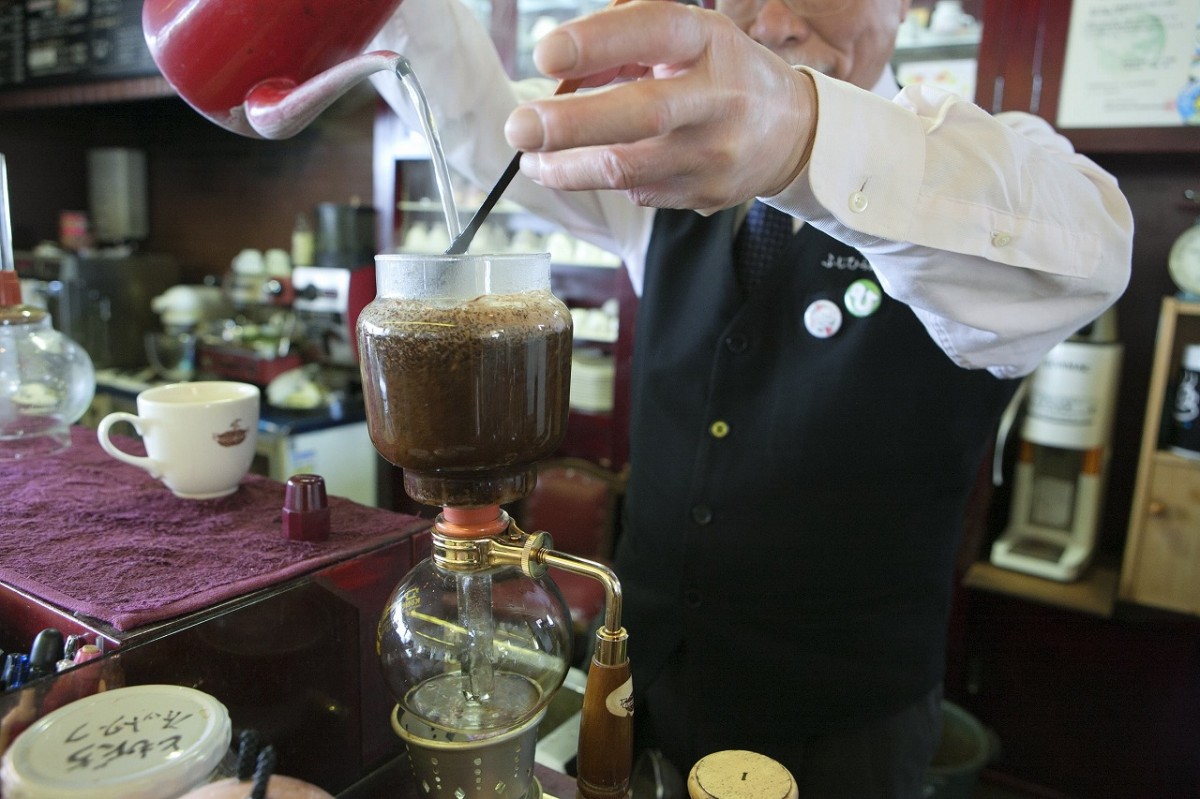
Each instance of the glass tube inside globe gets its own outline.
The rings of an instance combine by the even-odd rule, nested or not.
[[[495,690],[495,678],[491,654],[493,644],[491,604],[492,600],[491,578],[488,573],[476,574],[465,574],[456,578],[458,591],[460,621],[466,630],[467,650],[463,656],[463,690],[467,702],[486,701]]]

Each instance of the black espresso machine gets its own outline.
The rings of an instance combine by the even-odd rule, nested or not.
[[[144,253],[98,254],[88,255],[67,251],[15,252],[15,268],[22,279],[34,281],[35,290],[50,312],[54,327],[84,347],[97,369],[138,369],[146,367],[148,361],[144,342],[145,334],[161,329],[160,320],[151,307],[151,300],[180,282],[180,269],[176,259],[169,255]]]

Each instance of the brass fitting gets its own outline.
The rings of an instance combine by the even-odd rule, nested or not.
[[[526,533],[501,509],[495,520],[477,528],[481,532],[486,530],[490,535],[463,536],[462,525],[448,523],[440,515],[432,531],[432,557],[437,566],[448,571],[460,573],[474,573],[502,566],[517,566],[526,575],[535,579],[544,575],[550,566],[589,577],[600,582],[605,590],[605,610],[603,626],[596,633],[595,659],[603,665],[617,665],[626,662],[628,633],[621,625],[622,597],[619,581],[611,568],[597,562],[553,550],[553,537],[547,532]]]

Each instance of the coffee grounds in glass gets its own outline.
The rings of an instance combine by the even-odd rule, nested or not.
[[[359,344],[369,429],[374,446],[385,459],[405,470],[405,490],[414,500],[431,505],[461,507],[508,503],[522,497],[533,488],[535,463],[556,451],[565,434],[568,411],[572,335],[571,318],[565,306],[547,290],[516,294],[488,295],[447,307],[424,301],[378,298],[359,317]]]

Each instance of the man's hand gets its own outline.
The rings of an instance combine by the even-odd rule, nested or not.
[[[635,1],[568,22],[543,38],[534,49],[534,62],[548,77],[583,80],[586,87],[614,83],[601,90],[544,99],[523,105],[511,114],[504,130],[509,144],[524,152],[521,171],[544,186],[560,189],[620,189],[639,205],[713,212],[758,196],[771,196],[790,184],[806,163],[816,118],[815,91],[811,79],[742,33],[723,14],[668,2]]]

